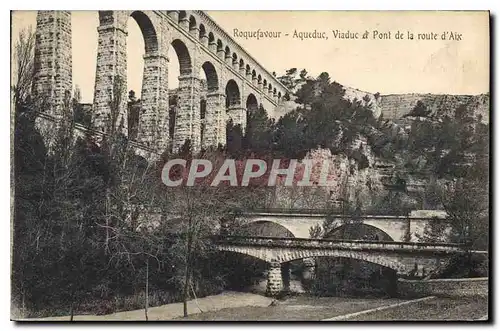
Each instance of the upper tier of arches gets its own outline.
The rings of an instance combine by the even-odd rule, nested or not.
[[[280,102],[287,90],[273,75],[268,72],[242,48],[235,41],[204,13],[200,11],[181,11],[173,10],[171,11],[166,11],[167,16],[182,29],[186,30],[192,37],[196,39],[218,58],[254,84],[262,93]]]

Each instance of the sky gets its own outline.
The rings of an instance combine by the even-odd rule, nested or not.
[[[489,92],[489,29],[487,12],[343,12],[305,11],[208,11],[209,15],[262,65],[270,72],[275,71],[279,76],[290,68],[305,68],[311,76],[316,76],[327,71],[332,79],[344,85],[373,93],[389,94],[410,93],[477,94]],[[74,11],[72,15],[73,83],[81,88],[83,102],[92,102],[96,64],[98,15],[96,11]],[[129,18],[127,44],[128,80],[128,90],[134,90],[139,97],[142,83],[144,43],[140,29],[133,18]],[[12,15],[12,40],[14,44],[21,29],[36,25],[36,11],[14,11]],[[241,31],[281,31],[281,39],[250,39],[234,36],[234,29]],[[176,54],[171,47],[169,54],[169,88],[177,87],[179,68]],[[329,39],[305,39],[293,38],[294,33],[315,31],[325,32]],[[345,33],[358,33],[359,39],[334,39],[333,30]],[[440,40],[442,32],[461,34],[461,40]],[[391,32],[391,39],[372,38],[375,30],[382,32]],[[417,40],[418,33],[424,34],[435,33],[438,40]],[[397,31],[401,32],[405,39],[394,39]],[[408,30],[414,34],[415,39],[408,41]],[[370,38],[364,40],[360,38],[366,30]]]

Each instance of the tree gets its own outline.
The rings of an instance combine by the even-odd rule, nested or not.
[[[271,145],[272,141],[272,136],[273,124],[272,120],[268,118],[267,112],[261,105],[256,111],[249,113],[248,117],[247,122],[244,139],[244,144],[246,148],[258,153],[267,153],[274,147]]]
[[[94,218],[99,208],[97,202],[101,200],[102,183],[94,173],[90,164],[86,161],[91,141],[88,136],[78,140],[73,136],[74,129],[72,121],[63,121],[57,125],[52,133],[54,140],[49,154],[43,138],[35,128],[33,113],[16,113],[17,117],[14,141],[15,185],[16,189],[15,198],[13,249],[13,298],[21,304],[25,313],[61,304],[69,308],[71,319],[75,308],[81,298],[98,279],[102,267],[95,255],[98,239],[93,223]],[[67,101],[64,107],[71,107]]]
[[[128,95],[127,109],[128,119],[127,124],[128,122],[128,136],[130,140],[134,140],[137,138],[139,126],[139,121],[141,113],[141,103],[140,99],[137,99],[135,95],[135,91],[131,90]]]
[[[15,46],[13,55],[14,79],[12,88],[14,96],[14,101],[17,109],[27,103],[30,96],[33,82],[34,60],[35,38],[35,33],[31,27],[21,30],[19,34],[19,38]]]
[[[416,104],[412,110],[407,114],[402,117],[427,117],[431,112],[424,103],[420,100],[418,100]]]
[[[306,81],[307,71],[303,69],[299,72],[297,68],[293,68],[286,70],[286,71],[285,75],[278,77],[278,80],[291,91],[295,91],[298,85]],[[299,77],[297,79],[297,75],[298,73]]]
[[[162,210],[165,220],[171,229],[175,229],[175,237],[171,246],[172,262],[175,267],[176,272],[173,282],[182,288],[183,308],[184,316],[188,315],[187,304],[191,293],[195,295],[197,286],[203,279],[203,265],[210,261],[212,249],[210,237],[216,234],[220,227],[220,221],[225,220],[229,222],[233,219],[232,215],[235,210],[245,209],[245,204],[251,204],[262,198],[260,183],[255,186],[243,187],[234,187],[225,181],[216,186],[210,186],[216,174],[215,170],[207,177],[198,179],[192,186],[185,185],[191,165],[194,159],[210,160],[214,169],[219,169],[226,160],[226,155],[221,154],[217,151],[204,151],[196,155],[181,152],[171,157],[176,158],[186,159],[186,166],[183,171],[171,169],[170,178],[179,178],[183,180],[183,185],[176,187],[163,187],[164,196],[169,198],[163,200]],[[243,171],[242,162],[238,162],[236,168],[239,181]],[[231,228],[231,223],[226,225]]]
[[[226,127],[226,149],[231,156],[237,157],[241,155],[243,147],[244,134],[240,124],[234,124],[232,120],[228,120]]]

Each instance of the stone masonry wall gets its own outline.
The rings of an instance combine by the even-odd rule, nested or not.
[[[450,296],[452,297],[457,296],[461,297],[466,296],[488,296],[488,277],[482,278],[456,279],[443,279],[421,280],[410,280],[398,279],[398,293],[404,297],[411,297],[429,295],[446,296]]]

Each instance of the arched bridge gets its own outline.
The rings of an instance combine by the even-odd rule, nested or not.
[[[447,263],[451,257],[464,251],[460,245],[454,244],[444,244],[397,242],[363,241],[359,240],[337,240],[267,237],[222,236],[212,237],[217,250],[243,254],[263,260],[270,264],[268,275],[268,292],[272,294],[282,289],[281,266],[291,261],[302,259],[305,261],[315,257],[339,257],[355,259],[373,263],[393,269],[399,275],[411,275],[419,272],[423,276]]]
[[[230,236],[213,237],[218,250],[236,252],[255,257],[270,263],[275,262],[283,263],[305,258],[326,256],[351,258],[381,265],[395,270],[398,274],[405,275],[413,271],[416,265],[429,270],[438,267],[450,257],[457,253],[463,252],[463,248],[457,244],[443,244],[371,241],[288,238],[258,237]]]

